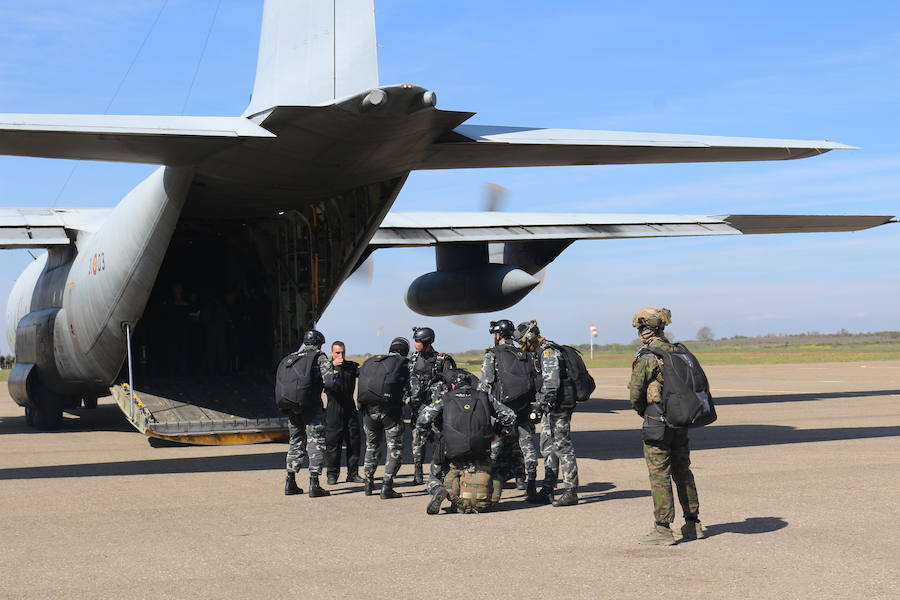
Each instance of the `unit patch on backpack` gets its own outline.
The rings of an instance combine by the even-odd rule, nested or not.
[[[671,352],[658,347],[650,346],[641,349],[638,355],[652,353],[663,361],[662,371],[663,375],[662,398],[660,410],[665,421],[671,427],[693,428],[710,424],[717,419],[716,408],[709,390],[708,379],[696,358],[683,344],[675,343]]]

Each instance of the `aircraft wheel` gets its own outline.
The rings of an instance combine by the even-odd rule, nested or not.
[[[33,426],[41,430],[51,430],[58,429],[62,423],[63,401],[63,397],[48,390],[40,390],[35,400],[35,406],[31,411],[32,414]]]
[[[34,418],[33,409],[29,406],[25,406],[25,418],[27,426],[34,427]]]
[[[89,409],[96,409],[98,405],[98,397],[85,397],[82,399],[84,408]]]

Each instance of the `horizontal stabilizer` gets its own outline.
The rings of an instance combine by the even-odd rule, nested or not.
[[[717,216],[680,215],[607,214],[508,213],[503,212],[390,212],[370,242],[373,247],[429,246],[446,243],[600,239],[782,233],[852,231],[879,226],[891,221],[891,216],[787,215],[739,215]]]
[[[778,160],[805,158],[836,149],[851,149],[851,146],[823,140],[796,140],[650,133],[465,125],[461,125],[429,148],[425,160],[416,168],[434,169],[583,165]]]
[[[60,209],[38,208],[0,208],[0,249],[29,248],[46,248],[69,244],[76,231],[95,231],[112,209]]]
[[[215,152],[228,148],[246,138],[271,138],[275,135],[243,117],[144,116],[100,115],[54,115],[0,114],[0,155],[106,161],[181,166],[193,164]]]

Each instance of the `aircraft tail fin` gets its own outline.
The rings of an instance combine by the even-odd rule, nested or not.
[[[265,0],[256,76],[252,98],[244,116],[256,114],[277,106],[300,106],[319,105],[378,86],[374,0]]]

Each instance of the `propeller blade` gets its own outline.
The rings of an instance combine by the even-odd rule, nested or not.
[[[539,279],[539,284],[532,290],[536,293],[539,293],[543,286],[546,278],[547,272],[547,268],[545,267],[538,272],[535,276]]]
[[[470,329],[474,329],[476,327],[475,318],[471,315],[455,315],[453,316],[446,317],[448,321],[458,326]]]
[[[505,203],[505,198],[509,191],[506,187],[490,182],[484,182],[483,211],[494,212],[502,210]]]
[[[374,277],[375,263],[374,256],[370,255],[350,276],[348,280],[358,284],[367,285],[371,285],[373,281]]]

